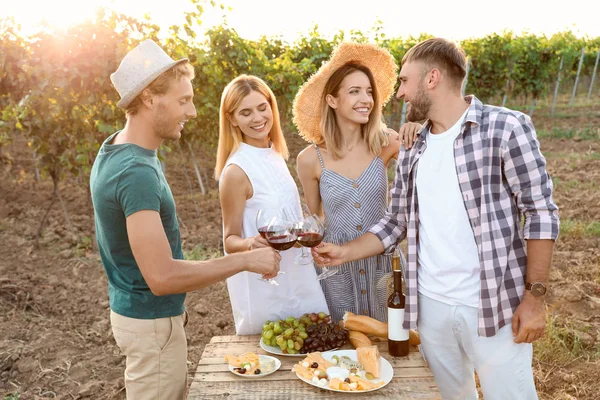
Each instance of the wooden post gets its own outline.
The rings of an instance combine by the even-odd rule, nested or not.
[[[530,107],[530,110],[528,115],[531,117],[533,116],[533,113],[535,108],[536,102],[536,98],[534,97]]]
[[[590,100],[596,75],[596,73],[600,57],[600,47],[599,47],[596,59],[591,81],[589,88],[587,99],[588,100]]]
[[[399,129],[404,124],[406,116],[407,110],[407,105],[406,101],[403,101],[403,103],[400,122]]]
[[[200,211],[198,205],[194,196],[194,193],[190,178],[189,177],[187,171],[187,166],[184,161],[183,166],[183,171],[188,187],[189,192],[192,199],[195,207],[196,215],[199,219],[200,215]],[[179,141],[177,141],[177,146],[180,156],[183,161],[184,157]],[[181,221],[182,223],[183,225],[183,221]]]
[[[466,71],[465,79],[464,79],[461,91],[463,97],[465,96],[465,92],[468,81],[468,79],[470,68],[471,63],[471,59],[470,56],[467,60]]]
[[[505,86],[505,91],[502,102],[502,107],[505,107],[507,100],[508,96],[508,92],[510,85],[510,78],[507,78],[507,80]]]
[[[191,146],[191,145],[189,141],[187,143],[190,154],[195,171],[197,179],[199,183],[202,195],[206,195],[206,191],[201,177],[199,168],[196,162],[192,147]]]
[[[33,154],[33,159],[34,163],[35,175],[36,181],[39,183],[41,181],[40,174],[38,166],[38,159],[36,151],[34,149]]]
[[[585,47],[583,47],[576,77],[575,82],[572,93],[572,95],[569,106],[572,107],[573,105],[578,83],[581,70],[585,54]]]
[[[557,78],[555,86],[554,93],[551,110],[551,115],[554,115],[556,101],[559,89],[560,80],[563,67],[564,57],[561,57],[559,69]]]

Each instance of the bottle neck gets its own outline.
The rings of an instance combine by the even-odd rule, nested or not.
[[[397,270],[395,270],[394,272],[393,270],[394,287],[394,291],[399,293],[403,293],[402,286],[402,272]]]

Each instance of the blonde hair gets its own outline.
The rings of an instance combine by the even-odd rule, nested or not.
[[[152,94],[161,95],[167,93],[172,82],[180,79],[184,77],[192,80],[195,76],[195,72],[189,61],[184,61],[174,66],[159,76],[146,87],[127,107],[125,111],[128,116],[136,114],[143,102],[142,97],[145,90],[149,90]]]
[[[230,120],[234,112],[240,105],[243,99],[253,91],[260,93],[266,98],[270,105],[273,116],[273,125],[269,134],[269,138],[272,144],[274,150],[278,152],[283,158],[287,160],[289,156],[287,145],[281,127],[280,118],[276,98],[272,91],[263,80],[255,76],[243,74],[239,76],[230,82],[224,89],[221,99],[219,122],[219,138],[214,177],[218,181],[226,163],[231,154],[237,151],[240,145],[243,141],[243,135],[241,131],[238,127],[234,127]]]
[[[426,69],[438,68],[447,74],[452,85],[456,89],[460,89],[463,81],[466,75],[466,67],[467,63],[464,51],[453,42],[442,38],[431,38],[418,43],[407,51],[402,60],[402,64],[409,62],[420,61],[425,64]]]
[[[369,151],[376,155],[380,154],[383,147],[387,146],[389,142],[388,136],[385,131],[386,127],[382,120],[381,99],[371,71],[366,67],[362,65],[354,63],[347,63],[335,71],[325,86],[321,100],[322,111],[321,128],[322,137],[327,147],[327,150],[334,160],[341,158],[342,144],[342,139],[340,130],[336,121],[335,111],[331,108],[327,102],[327,96],[330,95],[337,97],[341,84],[345,77],[354,72],[360,71],[366,74],[370,82],[372,89],[372,94],[374,102],[368,122],[361,125],[361,132],[363,141],[367,144]]]

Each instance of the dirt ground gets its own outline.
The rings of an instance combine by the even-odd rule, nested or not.
[[[0,178],[0,392],[5,398],[18,393],[21,399],[120,399],[124,398],[123,378],[124,360],[115,344],[109,325],[109,307],[106,278],[97,252],[92,248],[93,220],[85,182],[69,178],[60,187],[75,232],[67,229],[60,205],[55,203],[41,237],[39,250],[34,247],[37,228],[52,195],[52,185],[48,180],[36,183],[27,150],[21,142],[13,145],[15,159],[12,165],[1,165]],[[541,146],[548,159],[548,168],[557,185],[555,198],[563,221],[575,221],[569,235],[562,235],[556,246],[547,302],[553,321],[545,340],[536,345],[534,367],[537,387],[541,399],[600,399],[600,346],[600,227],[593,228],[600,220],[600,132],[597,140],[541,139]],[[166,167],[181,218],[184,249],[187,253],[202,252],[195,246],[201,245],[213,252],[221,247],[221,221],[216,185],[211,180],[207,196],[200,196],[197,183],[193,180],[195,195],[190,196],[184,170],[193,178],[193,168],[175,151],[167,156]],[[232,317],[225,284],[218,285],[189,294],[186,302],[191,318],[186,330],[189,345],[188,366],[190,381],[205,344],[215,335],[233,334]],[[598,131],[600,113],[591,110],[578,120],[552,120],[539,113],[539,127],[591,123]],[[295,156],[303,144],[295,137],[290,139],[291,154]],[[200,215],[196,216],[196,207],[192,199],[196,200]]]

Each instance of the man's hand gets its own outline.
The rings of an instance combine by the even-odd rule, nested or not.
[[[412,122],[408,122],[401,126],[399,134],[401,142],[403,143],[406,150],[410,149],[418,137],[418,133],[422,126],[421,124]]]
[[[521,303],[517,308],[512,318],[512,328],[515,343],[531,343],[543,336],[545,332],[546,322],[546,312],[543,297],[537,298],[527,291],[526,292]]]
[[[263,275],[266,280],[277,276],[280,266],[281,254],[269,247],[249,251],[243,253],[244,258],[248,271],[251,272]]]
[[[311,249],[314,261],[318,264],[326,266],[338,266],[348,261],[345,258],[345,252],[343,247],[329,243],[322,242],[321,244]]]

